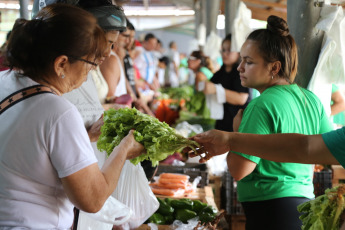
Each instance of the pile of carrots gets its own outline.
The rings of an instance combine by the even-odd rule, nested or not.
[[[193,187],[191,183],[189,181],[189,176],[181,174],[169,173],[162,173],[156,182],[151,184],[150,186],[154,194],[158,195],[171,196],[180,196],[186,193],[190,193],[193,192]]]

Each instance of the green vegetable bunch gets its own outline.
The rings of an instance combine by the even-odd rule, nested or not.
[[[187,139],[176,133],[176,131],[164,122],[161,122],[157,119],[151,116],[142,113],[134,108],[133,109],[127,108],[122,108],[117,110],[113,109],[110,109],[104,112],[104,124],[101,129],[101,134],[96,147],[101,151],[106,151],[109,156],[114,149],[129,132],[131,129],[135,129],[134,134],[135,140],[144,145],[147,154],[143,154],[131,160],[131,162],[135,165],[144,160],[150,160],[153,166],[157,165],[159,161],[163,160],[174,152],[186,147],[194,148],[199,145],[197,142]]]
[[[175,199],[167,198],[163,199],[157,198],[160,204],[159,209],[147,220],[151,223],[162,224],[172,224],[174,220],[179,220],[185,223],[189,220],[198,216],[201,223],[206,223],[211,222],[216,218],[217,212],[213,207],[206,204],[198,200],[193,200],[185,198],[181,199]]]
[[[298,211],[303,214],[299,217],[302,221],[302,230],[338,230],[340,223],[340,217],[345,207],[344,195],[345,193],[345,185],[341,185],[330,189],[327,189],[324,195],[319,196],[315,199],[301,204],[297,207]]]
[[[189,112],[193,112],[203,117],[204,118],[209,118],[210,116],[210,112],[206,104],[206,98],[203,92],[195,92],[195,94],[189,99],[191,100],[186,101],[186,108]]]
[[[187,86],[172,88],[163,88],[159,90],[164,94],[168,95],[168,98],[174,99],[181,100],[181,99],[190,100],[190,99],[194,94],[194,90],[193,86],[191,86],[187,85]]]

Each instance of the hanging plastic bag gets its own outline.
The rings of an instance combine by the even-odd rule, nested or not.
[[[113,193],[112,196],[127,206],[131,208],[133,214],[128,221],[130,228],[134,229],[138,227],[146,221],[159,207],[159,203],[157,200],[150,187],[144,171],[140,164],[135,166],[127,160],[124,165],[119,179],[117,187]]]
[[[122,225],[128,221],[132,215],[131,209],[118,201],[114,198],[110,196],[105,203],[100,211],[96,213],[89,213],[81,211],[79,212],[78,225],[77,230],[93,230],[95,229],[100,230],[111,230],[114,225]]]

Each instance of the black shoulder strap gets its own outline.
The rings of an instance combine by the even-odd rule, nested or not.
[[[38,94],[47,93],[54,93],[54,91],[50,88],[46,86],[42,85],[35,85],[25,88],[24,88],[13,93],[8,96],[0,102],[0,115],[12,106],[23,100]]]

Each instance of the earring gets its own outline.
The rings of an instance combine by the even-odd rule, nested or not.
[[[65,77],[64,73],[63,75],[62,73],[61,78],[64,79]]]
[[[274,75],[272,75],[271,79],[273,80],[274,79]]]

